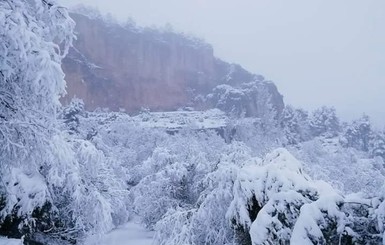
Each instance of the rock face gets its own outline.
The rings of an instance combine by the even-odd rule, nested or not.
[[[138,28],[129,25],[124,27],[120,25],[109,23],[97,18],[92,18],[79,14],[72,14],[72,18],[77,22],[76,28],[77,38],[72,49],[62,65],[66,76],[68,94],[62,101],[67,104],[73,96],[83,99],[87,109],[92,110],[99,107],[113,110],[124,109],[129,112],[133,112],[145,107],[154,111],[169,110],[174,110],[181,107],[192,106],[198,109],[204,109],[213,107],[213,103],[207,103],[206,97],[217,85],[224,84],[237,87],[244,83],[256,82],[263,86],[263,77],[249,73],[239,66],[224,62],[214,57],[212,47],[204,42],[179,34],[147,28]],[[283,107],[282,97],[278,92],[274,84],[266,83],[270,92],[270,100],[277,111],[281,111]]]

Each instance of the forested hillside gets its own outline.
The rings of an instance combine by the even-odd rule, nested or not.
[[[65,93],[66,84],[61,65],[72,44],[75,24],[66,10],[52,0],[32,1],[13,0],[0,2],[0,160],[0,235],[21,240],[0,240],[28,244],[102,244],[104,234],[131,220],[138,220],[145,228],[154,232],[154,244],[164,245],[207,244],[213,245],[302,244],[384,244],[385,226],[385,198],[384,187],[385,133],[372,127],[369,117],[365,116],[351,122],[341,122],[333,108],[323,107],[312,112],[277,104],[270,89],[276,87],[263,79],[241,81],[235,86],[230,83],[217,84],[204,96],[213,110],[195,110],[191,108],[169,112],[154,112],[144,108],[135,116],[122,112],[110,112],[106,110],[87,110],[87,100],[73,99],[64,107],[59,100]]]

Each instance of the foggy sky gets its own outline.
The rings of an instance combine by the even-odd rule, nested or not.
[[[385,0],[259,0],[92,0],[61,0],[62,3],[68,6],[79,3],[98,7],[101,12],[109,12],[121,20],[125,20],[130,15],[139,25],[152,26],[150,25],[163,26],[168,22],[178,31],[186,32],[202,38],[213,45],[216,56],[229,62],[239,63],[251,72],[261,74],[276,83],[280,92],[284,95],[285,103],[310,110],[323,105],[335,106],[340,115],[346,120],[361,116],[363,112],[367,113],[379,128],[383,128],[385,121]]]

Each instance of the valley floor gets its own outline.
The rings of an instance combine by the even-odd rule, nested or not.
[[[145,229],[138,221],[133,220],[119,227],[102,237],[98,239],[98,242],[94,242],[92,241],[86,242],[86,245],[102,245],[106,244],[113,245],[151,245],[153,240],[154,233]],[[14,244],[9,244],[12,245]]]
[[[117,228],[109,233],[98,239],[92,239],[85,244],[88,245],[134,245],[132,244],[139,245],[151,245],[152,243],[154,234],[150,231],[148,231],[142,226],[137,221],[133,220]],[[0,236],[0,245],[20,245],[22,244],[21,240],[17,239],[8,239]]]

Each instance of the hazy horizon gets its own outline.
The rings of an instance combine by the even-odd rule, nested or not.
[[[103,13],[110,13],[118,19],[123,21],[129,17],[133,18],[140,26],[163,26],[170,22],[176,31],[183,31],[201,38],[213,45],[216,56],[229,62],[238,63],[251,72],[261,74],[276,84],[283,95],[286,104],[310,110],[325,105],[335,107],[344,120],[350,120],[358,117],[365,113],[369,115],[377,127],[382,128],[385,124],[385,114],[382,106],[385,102],[385,97],[381,95],[385,89],[385,31],[385,2],[378,0],[363,2],[358,0],[334,2],[330,0],[324,1],[319,0],[310,2],[303,0],[289,1],[263,1],[243,0],[238,2],[213,0],[184,1],[168,0],[158,2],[153,0],[135,1],[113,0],[109,1],[95,0],[61,0],[64,5],[69,6],[80,3],[97,7]]]

